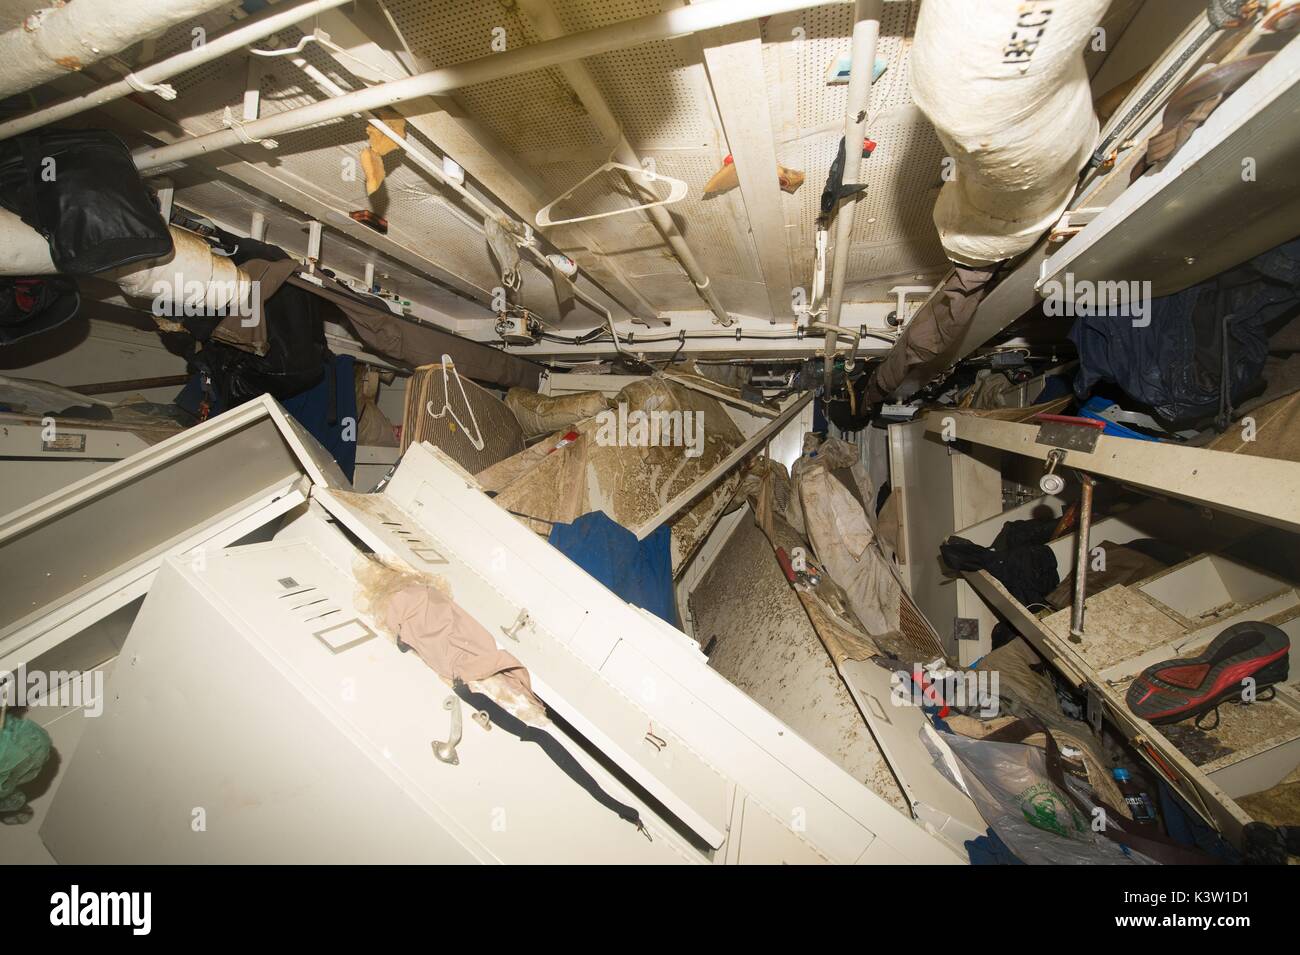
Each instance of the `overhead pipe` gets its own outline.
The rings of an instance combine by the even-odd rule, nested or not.
[[[54,266],[48,241],[42,235],[22,221],[21,217],[0,206],[0,276],[25,276],[55,274],[58,270]]]
[[[256,316],[260,301],[250,276],[228,257],[215,255],[204,238],[173,226],[169,228],[175,250],[168,256],[99,273],[99,277],[115,282],[127,296],[152,299],[156,314],[170,315],[183,314],[183,308],[192,307],[204,312],[231,311],[246,316]]]
[[[861,155],[870,100],[872,78],[884,0],[856,0],[851,43],[850,76],[848,86],[844,125],[845,162],[842,182],[846,187],[860,182]],[[829,388],[833,372],[833,362],[836,350],[836,333],[834,328],[839,325],[847,275],[848,259],[854,215],[858,193],[851,193],[840,201],[835,220],[836,233],[831,270],[831,284],[826,325],[825,349],[826,355],[824,384]]]
[[[944,183],[935,206],[934,220],[947,257],[962,265],[982,268],[1026,252],[1059,218],[1074,194],[1078,174],[1091,156],[1099,131],[1083,54],[1091,34],[1105,12],[1110,0],[1076,0],[1067,4],[1046,0],[989,0],[975,5],[966,0],[927,0],[921,6],[911,54],[911,90],[914,101],[929,118],[954,166],[955,175]]]
[[[425,151],[421,145],[399,134],[383,120],[375,116],[368,116],[367,123],[402,149],[409,159],[422,168],[441,184],[457,193],[482,217],[497,218],[500,214],[459,183],[447,176],[440,161]],[[320,70],[301,57],[292,57],[291,62],[309,76],[326,95],[333,97],[346,95],[346,91]],[[590,308],[603,316],[613,335],[613,318],[608,308],[579,288],[573,283],[573,294]],[[540,266],[544,273],[552,267],[541,250],[531,244],[523,244],[519,247]]]
[[[0,35],[0,98],[27,90],[70,72],[76,72],[139,41],[217,9],[231,6],[231,0],[169,0],[165,4],[154,0],[78,0],[68,3],[55,1],[51,6],[31,13],[18,25]]]
[[[168,98],[175,95],[164,83],[170,78],[243,48],[304,20],[348,3],[353,0],[307,0],[294,4],[279,4],[241,22],[199,45],[132,72],[122,78],[83,95],[70,98],[0,124],[0,141],[67,118],[139,91],[154,90]],[[78,6],[88,0],[75,0]]]
[[[626,138],[618,121],[585,65],[579,59],[560,64],[559,68],[589,114],[604,139],[616,143],[614,158],[618,163],[639,169],[643,168],[641,159]],[[730,326],[733,321],[711,284],[710,279],[668,212],[662,206],[651,206],[645,210],[668,244],[700,295],[708,305],[719,325]],[[544,39],[553,40],[563,35],[563,28],[547,0],[519,0],[519,9]]]
[[[258,304],[250,276],[226,257],[215,255],[203,238],[173,226],[169,227],[174,251],[166,257],[135,263],[95,274],[100,278],[115,282],[127,296],[152,299],[168,315],[189,304],[207,311],[228,310],[252,316]],[[0,208],[0,276],[35,276],[60,274],[53,263],[47,239],[11,212]]]
[[[716,0],[635,18],[419,74],[281,112],[230,128],[186,139],[170,145],[141,151],[133,156],[138,169],[146,170],[278,135],[282,135],[350,115],[429,96],[440,96],[464,87],[492,81],[655,40],[667,39],[818,5],[808,0]]]

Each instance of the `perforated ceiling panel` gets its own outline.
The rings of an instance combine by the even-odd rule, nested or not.
[[[887,68],[872,88],[866,136],[878,145],[860,169],[868,188],[856,204],[849,269],[849,297],[878,297],[877,280],[913,274],[931,275],[947,266],[931,217],[939,186],[943,150],[933,129],[911,102],[908,75],[911,47],[919,4],[908,0],[885,3],[876,56]],[[821,185],[825,182],[842,134],[848,87],[826,84],[827,70],[835,58],[848,52],[853,8],[842,3],[769,19],[763,28],[765,69],[778,147],[778,160],[784,165],[804,171],[808,178],[792,209],[787,205],[787,221],[796,228],[794,259],[797,283],[810,283]]]
[[[346,211],[368,209],[389,219],[389,237],[445,267],[461,280],[465,289],[485,299],[500,282],[479,225],[471,216],[451,205],[427,175],[392,152],[384,160],[387,173],[384,185],[372,196],[367,196],[359,156],[366,143],[366,121],[359,117],[352,116],[277,137],[277,145],[258,166],[308,193],[325,198],[333,207]],[[265,116],[314,102],[324,94],[286,57],[260,57],[219,61],[187,72],[173,82],[182,94],[176,101],[151,104],[158,111],[184,123],[188,128],[205,131],[222,128],[224,107],[232,103],[231,91],[243,91],[243,75],[251,61],[261,94],[260,115]],[[302,56],[345,89],[359,89],[365,84],[337,63],[330,53],[309,42],[302,50]],[[157,44],[161,53],[173,52],[190,42],[190,30],[178,28],[168,32]],[[278,33],[278,49],[293,48],[303,36],[302,30],[289,28]],[[536,306],[543,313],[553,308],[553,295],[538,298]],[[233,101],[235,117],[241,115],[239,99]]]
[[[689,183],[687,199],[668,207],[728,309],[740,315],[768,315],[763,276],[740,189],[704,200],[702,190],[729,150],[703,61],[703,36],[641,44],[582,61],[633,146],[658,171]],[[911,104],[908,88],[908,64],[918,5],[914,0],[888,0],[877,53],[888,69],[872,89],[868,134],[879,146],[862,167],[869,188],[855,209],[848,298],[880,298],[880,287],[899,275],[933,275],[946,265],[931,219],[943,152],[930,126]],[[500,280],[477,221],[397,153],[386,158],[386,186],[368,200],[357,160],[365,141],[365,120],[351,117],[281,137],[275,151],[241,153],[262,169],[341,210],[372,208],[389,219],[389,237],[458,277],[463,291],[485,298]],[[764,87],[752,92],[769,107],[778,161],[807,177],[796,195],[779,195],[795,284],[810,286],[818,200],[842,131],[847,87],[826,84],[827,67],[848,49],[853,6],[842,2],[766,19],[762,24]],[[454,98],[496,144],[542,183],[539,205],[564,193],[610,157],[614,143],[606,142],[560,70],[550,68],[458,90]],[[512,50],[543,39],[511,0],[385,0],[393,22],[414,54],[438,67],[492,54],[494,38]],[[582,224],[585,232],[645,299],[661,310],[704,310],[700,297],[646,213],[634,212]],[[173,79],[182,96],[172,103],[152,99],[149,106],[198,132],[219,129],[226,105],[239,115],[248,57],[231,56]],[[659,11],[676,0],[553,0],[552,7],[565,31],[575,32]],[[311,102],[323,95],[284,57],[255,61],[263,115]],[[573,197],[565,212],[589,213],[630,203],[614,189],[590,184]],[[529,306],[556,320],[549,278],[526,266],[523,285]],[[327,51],[308,43],[306,58],[346,89],[363,85]],[[189,46],[191,30],[177,27],[157,40],[155,57]],[[280,48],[295,45],[303,33],[289,28],[277,37]],[[231,17],[224,13],[205,18],[208,32],[218,31]]]

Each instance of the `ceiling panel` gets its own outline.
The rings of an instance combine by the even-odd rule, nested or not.
[[[703,186],[721,165],[726,147],[700,52],[704,37],[687,37],[619,50],[583,61],[633,145],[659,172],[688,182],[688,197],[668,208],[730,311],[765,317],[759,264],[740,190],[704,200]],[[907,71],[918,2],[887,1],[878,51],[889,67],[873,88],[868,134],[879,146],[862,168],[869,186],[854,215],[848,296],[875,294],[875,278],[937,270],[945,263],[931,220],[942,149],[928,123],[910,104]],[[387,157],[387,184],[368,200],[356,162],[364,141],[364,120],[351,117],[282,137],[257,165],[344,210],[372,208],[389,219],[389,237],[453,273],[470,293],[489,290],[500,282],[478,224],[423,174],[394,154]],[[810,286],[815,225],[820,195],[842,128],[847,87],[826,85],[827,66],[849,47],[852,5],[832,4],[763,21],[765,89],[780,163],[806,174],[798,193],[779,195],[797,284]],[[611,150],[558,69],[536,71],[456,91],[455,100],[477,121],[556,198],[598,167]],[[542,39],[509,0],[386,0],[392,19],[414,53],[440,67],[488,55],[497,28],[511,50]],[[583,228],[645,297],[660,309],[703,310],[703,302],[646,214],[633,212],[587,222]],[[178,100],[149,105],[194,130],[220,129],[224,107],[239,109],[248,57],[229,57],[177,77]],[[659,11],[666,0],[555,0],[553,9],[566,30],[574,32]],[[321,94],[286,59],[266,58],[255,61],[264,114],[312,102]],[[590,212],[625,207],[631,200],[609,188],[590,183],[568,205]],[[525,275],[526,303],[556,320],[549,279],[531,269]],[[303,55],[343,86],[354,89],[362,84],[327,51],[309,43]],[[189,46],[190,30],[177,27],[156,41],[156,56]],[[279,47],[293,46],[303,34],[293,28],[279,34]],[[206,21],[214,32],[228,20],[217,14]]]

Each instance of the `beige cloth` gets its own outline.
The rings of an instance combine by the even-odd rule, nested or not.
[[[382,157],[400,148],[396,142],[376,127],[368,125],[366,130],[368,146],[361,152],[361,162],[365,178],[367,195],[372,195],[383,184],[386,174]],[[376,111],[375,116],[386,124],[400,138],[405,137],[406,119],[401,113],[389,107],[382,107]]]
[[[898,579],[875,543],[875,532],[862,501],[873,501],[870,484],[860,464],[831,470],[837,463],[843,463],[842,450],[827,446],[837,442],[828,441],[821,446],[827,450],[816,458],[804,458],[796,464],[798,498],[808,539],[819,561],[833,580],[844,590],[849,606],[869,635],[879,636],[899,629],[901,589]],[[856,487],[856,494],[839,475],[845,475]]]
[[[906,325],[903,333],[873,372],[866,391],[866,402],[874,404],[889,396],[911,376],[922,382],[942,370],[951,360],[949,350],[957,345],[973,319],[976,309],[991,289],[999,267],[976,268],[956,265],[938,292],[928,299]]]
[[[379,369],[371,365],[357,363],[354,369],[354,384],[359,411],[357,433],[357,444],[398,448],[400,444],[398,430],[377,405],[377,398],[381,377]]]
[[[412,583],[388,595],[382,604],[382,626],[416,651],[428,666],[446,680],[479,681],[500,673],[522,696],[539,706],[543,705],[533,694],[528,672],[522,663],[511,654],[498,648],[492,634],[435,586]]]
[[[572,425],[579,439],[564,448],[553,450],[565,433],[557,433],[490,468],[475,473],[485,491],[499,490],[495,503],[520,515],[563,523],[598,509],[625,528],[636,529],[653,517],[668,502],[694,485],[745,440],[740,430],[716,399],[655,376],[634,380],[619,393],[610,410]],[[742,476],[734,470],[669,518],[673,574],[679,574],[732,498]],[[688,454],[689,447],[667,440],[644,444],[631,440],[632,412],[676,415],[682,427],[673,432],[665,427],[663,439],[674,433],[685,442],[686,414],[696,424],[689,429],[697,438],[699,455]],[[625,419],[629,441],[621,440],[619,418]],[[534,529],[545,534],[550,528],[533,521]]]
[[[518,421],[526,439],[563,430],[583,420],[606,410],[608,403],[603,393],[591,391],[555,396],[546,396],[527,388],[515,387],[506,392],[505,402]]]
[[[581,432],[576,440],[559,448],[566,432],[557,432],[524,450],[478,473],[476,479],[485,492],[496,492],[495,503],[518,517],[535,532],[547,536],[553,523],[571,523],[590,509],[586,499],[589,443],[593,440],[589,434]]]

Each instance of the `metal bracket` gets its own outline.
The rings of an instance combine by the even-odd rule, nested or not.
[[[977,618],[954,617],[954,637],[957,642],[966,641],[978,641],[980,637],[979,628],[979,622]]]
[[[1065,483],[1064,478],[1056,472],[1058,467],[1065,460],[1066,452],[1059,448],[1053,448],[1048,454],[1044,474],[1040,477],[1039,485],[1044,494],[1055,495],[1064,490]]]
[[[1038,434],[1035,439],[1035,443],[1053,447],[1090,453],[1094,450],[1103,429],[1099,422],[1091,425],[1077,424],[1067,421],[1045,420],[1040,423]]]
[[[462,739],[463,729],[460,698],[453,694],[444,700],[443,708],[450,712],[450,728],[448,741],[442,742],[435,740],[431,745],[434,756],[441,761],[453,765],[459,765],[459,760],[456,749]]]
[[[524,626],[531,625],[531,619],[526,609],[520,611],[511,627],[500,626],[500,630],[509,638],[517,642],[519,641],[518,632]]]

